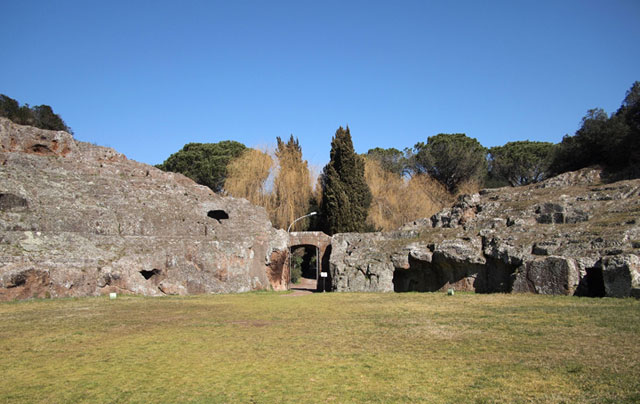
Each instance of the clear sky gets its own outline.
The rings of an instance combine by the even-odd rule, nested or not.
[[[599,107],[615,112],[633,82],[640,79],[640,0],[470,1],[250,1],[236,0],[214,1],[18,1],[0,0],[2,55],[0,62],[0,91],[22,103],[51,105],[74,131],[77,139],[115,148],[133,159],[152,164],[160,163],[186,143],[237,140],[249,146],[274,145],[276,137],[298,136],[306,159],[313,165],[322,166],[329,160],[330,141],[339,125],[349,125],[357,153],[376,147],[407,148],[438,133],[466,133],[488,147],[516,140],[560,141],[565,133],[574,133],[588,108]]]

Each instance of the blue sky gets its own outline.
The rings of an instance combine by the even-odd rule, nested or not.
[[[438,133],[465,133],[489,147],[517,140],[560,141],[565,133],[574,133],[588,108],[599,107],[615,112],[633,82],[640,79],[640,0],[583,1],[270,1],[14,1],[2,0],[0,34],[4,40],[0,73],[0,92],[29,105],[49,104],[73,128],[77,139],[112,147],[133,159],[156,165],[189,142],[214,142],[230,139],[252,146],[274,145],[276,137],[298,136],[305,156],[312,165],[323,166],[328,161],[331,138],[338,126],[349,124],[357,153],[376,147],[407,148]]]

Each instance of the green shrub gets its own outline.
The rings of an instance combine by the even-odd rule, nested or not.
[[[17,101],[3,94],[0,94],[0,116],[7,118],[16,123],[22,125],[27,125],[49,130],[61,130],[69,133],[73,133],[71,129],[67,126],[60,116],[54,113],[51,107],[47,105],[42,105],[31,107],[27,104],[20,106]]]

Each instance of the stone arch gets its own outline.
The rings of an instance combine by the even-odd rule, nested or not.
[[[331,281],[329,267],[329,258],[331,251],[331,237],[322,232],[291,232],[289,235],[289,250],[301,246],[312,246],[317,248],[317,263],[319,265],[316,278],[317,282],[316,290],[321,291],[324,283],[324,290],[331,290]],[[326,272],[328,274],[323,283],[320,273]],[[290,286],[290,278],[289,280],[289,288]]]

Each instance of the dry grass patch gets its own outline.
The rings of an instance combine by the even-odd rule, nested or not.
[[[252,293],[248,294],[159,298],[123,297],[113,301],[102,298],[33,301],[0,304],[0,362],[4,382],[0,386],[0,402],[130,402],[134,403],[163,402],[261,402],[429,402],[433,403],[546,402],[637,402],[640,398],[640,348],[636,342],[640,331],[640,302],[628,299],[598,299],[518,295],[437,294],[318,294],[286,299],[279,293]]]

